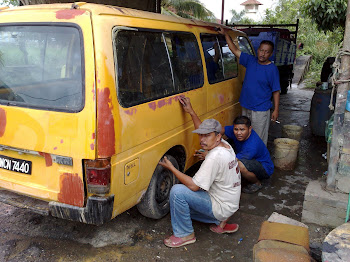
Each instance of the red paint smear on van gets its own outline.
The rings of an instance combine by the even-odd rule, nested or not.
[[[92,133],[92,139],[95,139],[95,133],[96,132]]]
[[[158,108],[160,108],[166,105],[166,103],[165,99],[158,101]]]
[[[129,115],[133,115],[135,113],[136,115],[137,110],[138,109],[134,108],[129,110],[124,110],[125,113]]]
[[[98,95],[97,99],[98,101],[97,120],[97,124],[98,144],[97,142],[98,155],[101,157],[108,157],[112,156],[115,152],[115,136],[114,121],[112,111],[113,108],[111,104],[110,91],[107,87],[102,90],[98,90]]]
[[[47,168],[48,167],[52,166],[52,160],[51,155],[47,153],[39,152],[39,155],[43,156],[45,158],[45,162]]]
[[[84,188],[83,183],[78,174],[64,173],[63,173],[60,178],[60,191],[58,195],[58,200],[59,202],[75,206],[82,207],[83,207],[84,203]]]
[[[63,139],[61,139],[60,143],[63,143]]]
[[[219,97],[219,100],[221,104],[224,103],[224,95],[221,94],[217,97]]]
[[[0,137],[2,137],[4,135],[6,126],[6,121],[7,123],[6,116],[6,111],[4,109],[0,108]]]
[[[92,91],[93,97],[93,101],[95,101],[95,84],[93,83]]]
[[[155,102],[151,102],[150,104],[149,102],[149,107],[153,110],[155,111],[157,106],[156,107],[156,103]]]
[[[73,19],[77,16],[79,16],[86,12],[84,11],[86,10],[69,9],[63,9],[65,10],[60,10],[56,12],[56,18],[59,19]]]

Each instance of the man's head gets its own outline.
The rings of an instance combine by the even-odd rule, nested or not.
[[[248,117],[244,116],[239,116],[235,118],[233,122],[234,126],[233,130],[234,134],[238,141],[244,141],[248,139],[250,135],[252,130],[251,121]]]
[[[213,119],[206,119],[200,124],[199,128],[193,131],[193,133],[195,133],[199,134],[200,142],[201,147],[205,150],[210,150],[214,148],[220,144],[222,135],[221,134],[222,127],[220,123],[217,120]]]
[[[260,44],[260,45],[258,49],[258,62],[261,64],[265,65],[269,63],[270,63],[269,59],[272,55],[273,54],[274,46],[273,42],[267,40],[263,40]]]

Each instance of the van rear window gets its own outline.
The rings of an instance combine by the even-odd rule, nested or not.
[[[71,111],[76,112],[82,109],[84,102],[83,96],[84,90],[82,53],[80,32],[78,28],[69,26],[41,25],[13,25],[9,26],[0,26],[0,103],[2,104],[59,111]]]
[[[175,32],[142,31],[124,30],[120,31],[116,30],[114,34],[114,46],[117,59],[116,68],[118,83],[118,98],[122,107],[128,107],[193,89],[203,86],[203,75],[202,64],[198,44],[194,35],[190,33]]]

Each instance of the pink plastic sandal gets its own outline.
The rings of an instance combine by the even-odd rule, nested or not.
[[[164,244],[169,247],[173,248],[180,247],[186,245],[191,244],[195,242],[196,242],[196,238],[194,237],[191,239],[187,240],[183,240],[180,238],[173,235],[165,239],[164,240]]]
[[[239,225],[237,224],[226,224],[224,228],[222,228],[218,225],[214,224],[210,226],[210,230],[213,232],[221,234],[226,233],[233,233],[239,230]]]

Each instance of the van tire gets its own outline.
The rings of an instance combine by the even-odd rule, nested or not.
[[[177,180],[175,176],[172,172],[158,164],[154,172],[147,190],[141,201],[137,206],[138,211],[143,215],[147,217],[155,219],[159,219],[163,217],[168,214],[170,209],[170,205],[169,201],[170,191],[173,185],[177,183]],[[179,166],[175,158],[170,155],[165,155],[174,166],[178,170]]]

